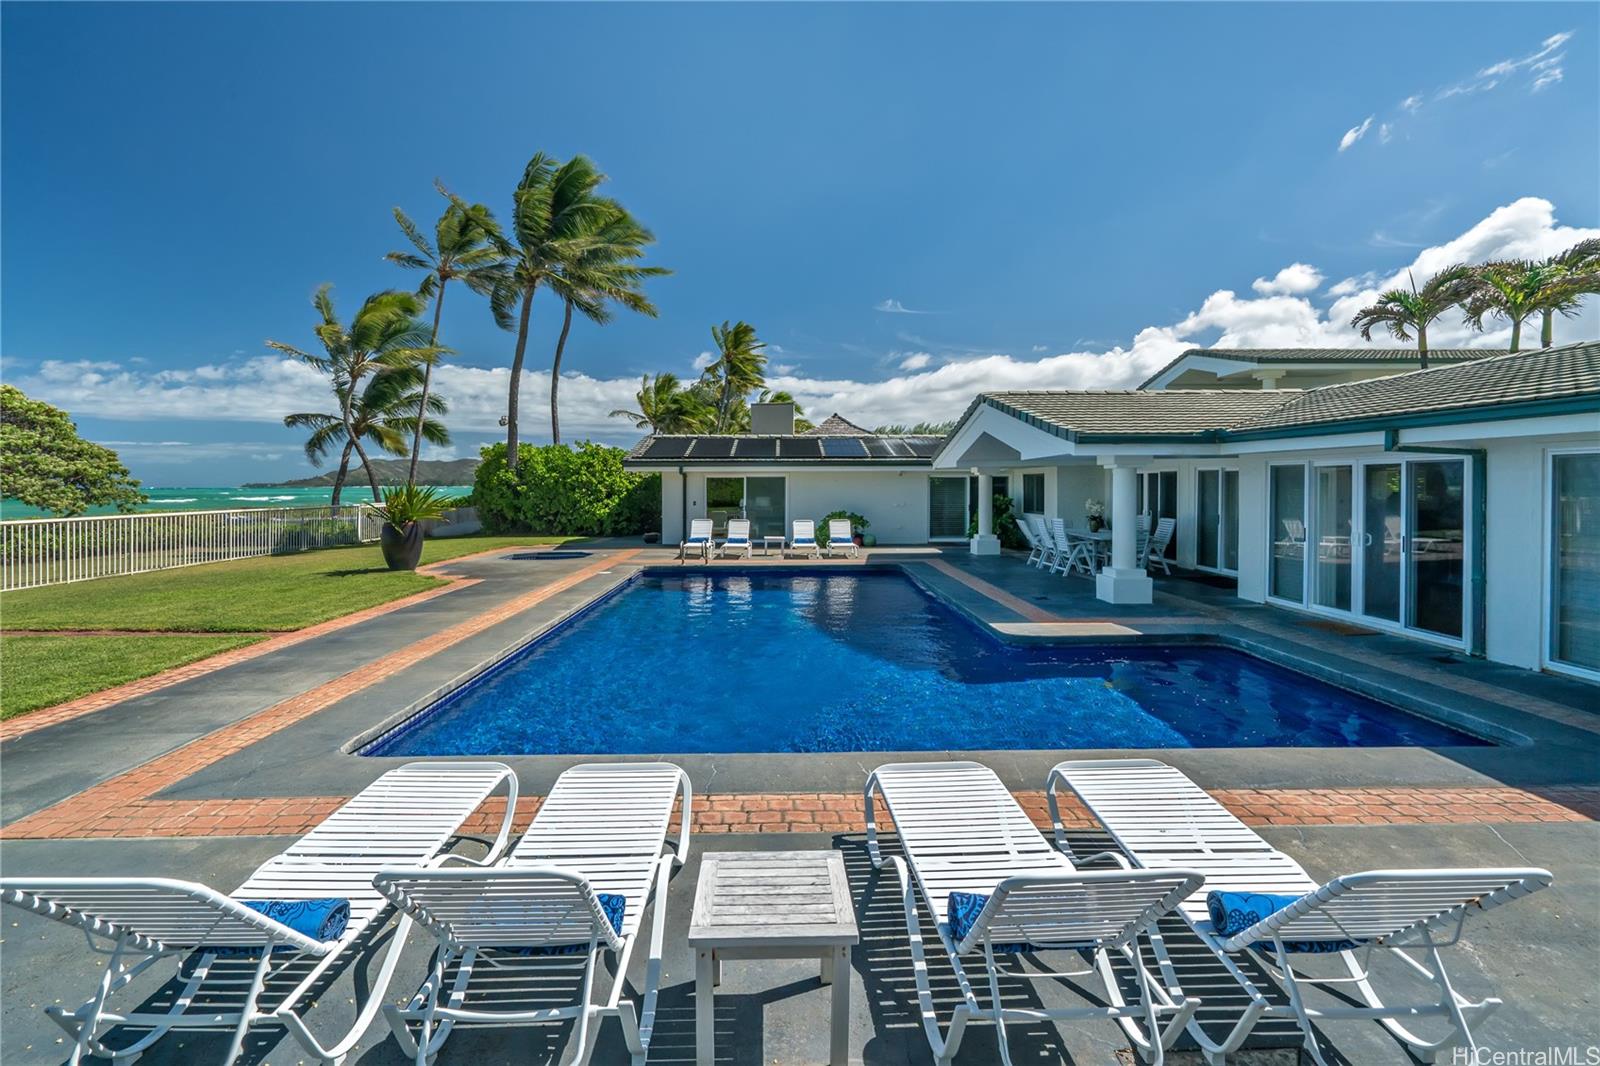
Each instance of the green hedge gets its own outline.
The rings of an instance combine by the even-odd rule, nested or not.
[[[507,470],[505,444],[499,443],[483,448],[471,497],[484,528],[491,533],[522,532],[544,535],[632,535],[660,529],[660,476],[637,474],[623,470],[624,450],[583,441],[575,447],[520,445],[516,471]]]

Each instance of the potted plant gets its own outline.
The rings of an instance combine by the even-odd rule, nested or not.
[[[1085,501],[1085,509],[1088,521],[1088,526],[1091,532],[1097,532],[1104,527],[1104,503],[1098,499],[1090,498]]]
[[[383,504],[373,506],[373,511],[383,522],[380,534],[380,545],[386,565],[392,570],[415,570],[419,563],[424,539],[423,522],[448,521],[447,512],[458,505],[458,501],[429,486],[406,485],[385,491]]]
[[[852,530],[852,540],[858,546],[864,546],[864,531],[870,524],[868,520],[860,514],[841,509],[830,513],[817,523],[819,543],[823,546],[827,547],[827,528],[830,521],[836,519],[847,519],[851,522]]]

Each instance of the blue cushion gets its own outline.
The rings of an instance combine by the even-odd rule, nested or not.
[[[731,537],[724,541],[725,545],[745,545],[750,543],[749,538],[733,538]]]
[[[707,537],[696,537],[688,537],[683,543],[690,544],[701,544],[708,543],[711,538]]]
[[[797,546],[810,546],[815,544],[816,542],[814,538],[796,538],[791,542]]]
[[[949,894],[948,901],[947,921],[952,941],[958,944],[969,934],[990,897],[989,895],[956,891]],[[997,943],[990,945],[995,953],[1026,953],[1041,950],[1028,943]]]
[[[325,942],[339,940],[347,927],[350,914],[350,903],[346,898],[319,898],[303,900],[238,900],[240,904],[278,922],[311,939]],[[225,956],[254,954],[261,950],[259,946],[240,946],[206,950]],[[279,943],[273,950],[279,951],[299,951],[297,946]]]
[[[1207,909],[1215,931],[1219,937],[1226,938],[1240,933],[1304,897],[1296,895],[1220,891],[1214,890],[1207,895]],[[1329,940],[1325,941],[1284,941],[1285,951],[1292,953],[1326,953],[1350,950],[1361,946],[1362,942],[1350,940]],[[1275,953],[1275,947],[1269,939],[1252,944],[1259,951]]]
[[[552,945],[499,947],[494,950],[510,954],[525,956],[552,956],[581,954],[588,951],[588,943],[576,943],[565,945]],[[625,896],[621,894],[597,893],[595,897],[607,919],[615,932],[620,932],[625,912]]]

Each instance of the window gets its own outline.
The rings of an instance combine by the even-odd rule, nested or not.
[[[1551,456],[1551,530],[1552,538],[1550,659],[1586,671],[1600,672],[1600,452],[1557,453]]]
[[[936,477],[929,479],[930,493],[930,537],[934,539],[965,538],[968,526],[968,486],[966,477]]]
[[[1045,478],[1043,474],[1024,474],[1022,479],[1023,487],[1023,509],[1024,513],[1044,514],[1044,496]]]
[[[1269,592],[1272,596],[1297,603],[1304,603],[1304,573],[1306,542],[1305,511],[1306,495],[1304,466],[1298,464],[1272,467],[1270,471],[1270,506],[1272,547],[1269,578]]]

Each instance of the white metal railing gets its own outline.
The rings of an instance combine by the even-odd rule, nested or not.
[[[366,542],[377,538],[380,524],[365,506],[221,510],[0,521],[0,590],[14,590],[209,563]]]

